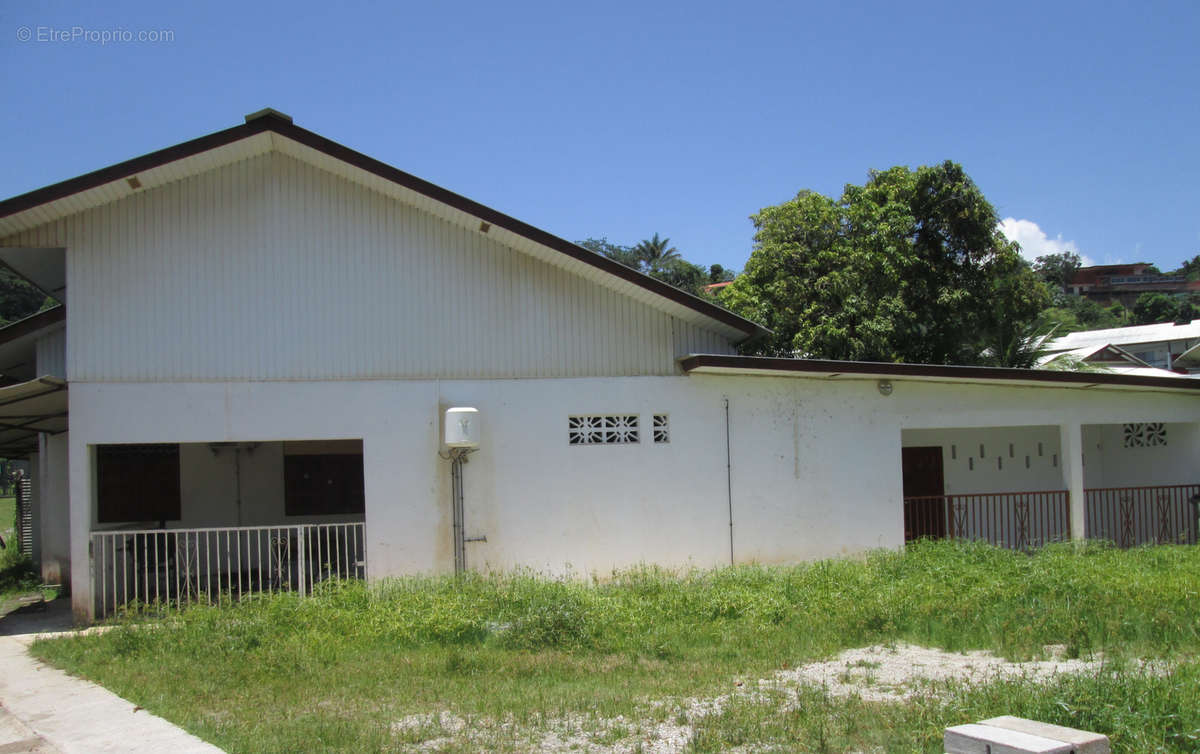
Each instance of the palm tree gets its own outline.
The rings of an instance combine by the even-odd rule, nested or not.
[[[669,238],[660,238],[656,232],[651,239],[645,239],[632,248],[638,259],[647,270],[658,270],[668,261],[680,259],[680,255],[677,249],[670,246]]]

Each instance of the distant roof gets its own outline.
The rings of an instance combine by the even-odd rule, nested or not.
[[[574,269],[604,272],[600,277],[637,298],[645,298],[647,293],[688,319],[698,314],[717,323],[720,331],[745,338],[771,334],[766,328],[700,298],[538,228],[372,158],[293,124],[291,117],[269,108],[247,116],[243,124],[151,153],[0,202],[0,237],[127,196],[137,191],[211,169],[215,166],[273,150],[311,161],[344,177],[375,187],[382,181],[408,197],[417,197],[425,208],[433,201],[464,221],[469,217],[482,232],[496,229],[498,238],[510,233],[519,248],[527,251],[530,243],[551,253],[548,258],[569,267],[576,262]]]
[[[1047,344],[1047,350],[1057,352],[1092,346],[1113,345],[1129,346],[1134,344],[1196,339],[1200,339],[1200,318],[1184,324],[1165,323],[1076,332],[1055,339]]]
[[[1165,378],[1189,378],[1189,375],[1165,369],[1157,368],[1119,347],[1111,344],[1080,347],[1067,351],[1050,354],[1038,359],[1038,367],[1042,368],[1054,361],[1068,357],[1088,362],[1102,368],[1103,373]]]

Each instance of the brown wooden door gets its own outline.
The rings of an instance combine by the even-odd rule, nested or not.
[[[942,538],[946,537],[946,528],[944,492],[943,455],[941,446],[902,448],[905,541],[923,537]]]

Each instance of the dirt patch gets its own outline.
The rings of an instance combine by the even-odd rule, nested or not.
[[[1058,675],[1094,672],[1102,667],[1103,659],[1099,654],[1090,659],[1065,659],[1060,645],[1045,648],[1052,659],[1021,662],[1007,661],[986,651],[955,653],[907,644],[879,645],[845,651],[832,660],[807,664],[797,668],[776,673],[773,682],[781,685],[807,683],[824,687],[834,696],[844,697],[857,694],[866,701],[904,701],[932,683],[954,680],[975,685],[999,679],[1025,679],[1037,682],[1044,682]]]
[[[856,695],[869,702],[904,702],[919,694],[935,693],[930,687],[948,681],[982,684],[1001,679],[1023,679],[1041,683],[1060,675],[1094,672],[1102,668],[1103,656],[1096,655],[1088,659],[1065,659],[1063,646],[1046,647],[1050,659],[1021,662],[1008,661],[985,651],[954,653],[902,643],[847,650],[832,659],[776,672],[772,678],[737,683],[734,692],[709,699],[690,698],[654,701],[649,705],[660,712],[666,711],[665,719],[599,718],[582,714],[544,720],[539,730],[517,731],[512,722],[483,719],[467,720],[448,711],[409,716],[392,724],[393,733],[408,739],[411,750],[434,751],[457,739],[483,747],[498,734],[528,740],[527,750],[543,752],[644,752],[656,754],[672,754],[687,750],[697,721],[721,711],[733,698],[782,699],[785,706],[797,703],[797,688],[819,686],[838,698]]]

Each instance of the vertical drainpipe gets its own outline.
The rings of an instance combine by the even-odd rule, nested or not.
[[[729,522],[730,564],[734,565],[734,543],[731,470],[730,412],[729,400],[727,396],[724,399],[727,471],[727,497]]]

